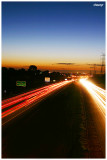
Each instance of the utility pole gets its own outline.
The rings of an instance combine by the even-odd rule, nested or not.
[[[91,68],[95,68],[94,67],[90,67],[90,74],[93,75]]]
[[[92,75],[92,71],[91,68],[92,68],[94,67],[90,67],[90,71],[90,75]]]
[[[92,64],[94,65],[93,69],[94,67],[94,74],[96,74],[96,64]]]
[[[105,74],[105,54],[102,54],[101,57],[101,74],[103,74],[103,70]],[[104,67],[104,71],[103,69]]]

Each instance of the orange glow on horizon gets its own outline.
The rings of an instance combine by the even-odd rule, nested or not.
[[[2,59],[2,66],[4,67],[11,68],[9,67],[16,68],[16,69],[23,68],[28,69],[30,65],[34,65],[37,66],[37,69],[42,70],[64,70],[62,71],[67,70],[85,70],[90,71],[90,65],[87,65],[83,63],[74,64],[74,65],[59,64],[55,62],[47,61],[44,60],[44,63],[41,59],[41,61],[32,60],[34,61],[29,60],[25,61],[22,59],[19,61],[19,58],[17,61],[16,58],[13,62],[13,58],[10,62],[8,59],[3,60],[5,59]],[[101,67],[100,66],[96,66],[96,71],[100,71],[101,69]],[[95,68],[91,68],[91,71],[95,70],[93,69]]]

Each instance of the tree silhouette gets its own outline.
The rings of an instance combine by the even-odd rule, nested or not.
[[[35,71],[33,72],[37,71],[37,67],[34,65],[30,65],[28,71]]]

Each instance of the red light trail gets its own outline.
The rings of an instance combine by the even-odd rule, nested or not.
[[[49,85],[35,90],[28,92],[25,93],[2,101],[2,118],[7,118],[7,116],[11,116],[12,113],[15,113],[15,116],[10,118],[12,119],[18,115],[19,115],[19,111],[21,114],[25,109],[26,108],[32,107],[31,104],[32,106],[35,102],[39,102],[38,101],[43,99],[46,95],[48,95],[52,92],[62,87],[71,82],[73,81],[65,81],[61,82]],[[21,108],[21,113],[20,111]],[[17,112],[18,110],[18,114]]]

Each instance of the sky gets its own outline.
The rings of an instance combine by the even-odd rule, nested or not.
[[[105,2],[2,2],[2,66],[5,67],[26,68],[31,65],[36,65],[38,69],[49,70],[90,70],[90,64],[101,64],[101,54],[105,52]],[[103,4],[103,6],[96,6],[93,4]]]

